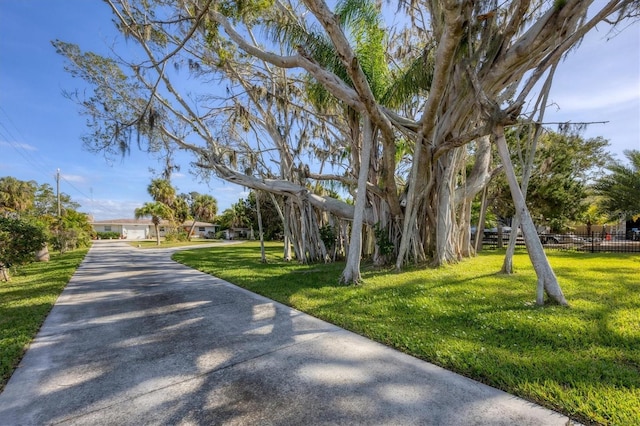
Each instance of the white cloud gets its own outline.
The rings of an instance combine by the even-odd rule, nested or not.
[[[14,142],[0,141],[0,146],[2,146],[13,147],[17,149],[21,149],[27,151],[35,151],[39,150],[35,147],[29,144],[25,143]]]
[[[94,220],[123,219],[134,219],[134,209],[142,206],[143,202],[130,200],[104,199],[96,199],[92,200],[84,200],[81,210],[93,216]]]
[[[86,178],[84,176],[67,174],[61,174],[62,179],[63,179],[69,182],[73,182],[82,183],[86,182]]]
[[[243,192],[240,188],[239,186],[222,186],[215,188],[215,192],[218,193],[228,193],[241,195]]]

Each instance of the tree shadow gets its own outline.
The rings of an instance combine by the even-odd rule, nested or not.
[[[506,410],[512,397],[434,367],[281,305],[171,261],[166,253],[143,253],[126,250],[114,250],[107,245],[93,249],[65,290],[8,386],[0,396],[0,418],[9,423],[39,424],[65,422],[76,424],[132,423],[159,424],[304,424],[383,424],[459,424],[462,419],[499,419],[506,425],[516,420]],[[476,407],[489,401],[480,415]]]

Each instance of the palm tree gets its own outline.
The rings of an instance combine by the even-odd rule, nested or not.
[[[171,185],[170,181],[166,179],[153,179],[150,184],[147,188],[148,193],[150,194],[154,201],[163,203],[167,206],[171,206],[175,203],[176,197],[176,192],[175,188]]]
[[[595,193],[600,196],[600,208],[612,217],[619,217],[621,214],[628,218],[640,216],[640,150],[627,150],[623,152],[630,162],[629,167],[620,162],[615,162],[607,167],[612,173],[600,179],[594,186]]]
[[[136,219],[150,216],[154,225],[157,244],[159,247],[160,243],[159,225],[162,219],[169,220],[173,220],[173,213],[171,209],[163,203],[155,201],[157,202],[146,202],[142,207],[135,209],[134,213]]]
[[[605,223],[608,219],[595,204],[591,204],[587,209],[581,216],[581,220],[585,223],[586,227],[586,231],[589,236],[591,236],[592,230],[592,225],[601,225]]]
[[[33,206],[37,184],[33,181],[22,181],[8,175],[7,177],[0,178],[0,211],[24,212]]]
[[[347,121],[350,142],[354,165],[354,174],[358,176],[357,196],[355,202],[355,212],[346,264],[340,280],[346,284],[357,283],[361,280],[360,267],[362,247],[362,226],[364,218],[363,214],[367,200],[367,180],[371,163],[371,153],[374,149],[379,129],[374,126],[370,119],[330,95],[323,85],[317,82],[310,81],[308,94],[313,103],[319,108],[342,108]],[[391,74],[386,61],[386,47],[388,38],[382,24],[382,16],[378,3],[368,0],[357,1],[346,0],[337,2],[336,15],[341,25],[347,28],[353,43],[353,53],[359,61],[358,66],[366,81],[365,85],[357,88],[377,101],[394,95],[386,93],[390,86]],[[271,28],[274,38],[286,40],[290,47],[304,46],[317,62],[337,76],[348,86],[356,87],[356,81],[342,61],[333,43],[322,35],[304,28],[301,23],[289,23],[285,26],[275,26]],[[382,166],[382,176],[386,173],[393,174],[395,167],[395,148],[394,140],[389,137],[383,137],[383,158],[387,159]],[[383,179],[388,201],[393,211],[400,215],[395,179]]]
[[[172,186],[169,180],[164,178],[158,178],[152,180],[147,189],[152,198],[156,202],[161,203],[171,210],[171,216],[164,218],[171,222],[171,228],[174,229],[183,224],[189,217],[189,208],[184,198],[178,197],[176,193],[176,189]]]
[[[198,220],[202,221],[211,222],[215,220],[217,212],[217,201],[213,196],[206,194],[192,194],[191,214],[193,217],[193,223],[189,232],[189,239]]]

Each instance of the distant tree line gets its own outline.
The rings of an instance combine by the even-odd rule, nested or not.
[[[136,218],[149,217],[154,225],[157,245],[160,245],[160,237],[159,228],[162,221],[168,221],[170,230],[165,236],[165,240],[185,241],[190,239],[197,221],[213,222],[216,218],[217,210],[217,201],[213,196],[196,192],[177,194],[176,188],[172,186],[169,178],[165,177],[153,179],[147,188],[148,192],[153,200],[136,209],[134,213]],[[192,221],[189,231],[184,231],[181,226],[188,220]]]

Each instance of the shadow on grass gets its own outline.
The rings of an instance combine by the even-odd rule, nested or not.
[[[218,249],[205,252],[179,253],[178,260],[251,290],[418,357],[587,421],[606,422],[611,413],[619,419],[633,418],[640,403],[638,392],[640,388],[640,336],[632,330],[638,320],[625,311],[631,309],[640,310],[637,276],[637,269],[630,265],[634,260],[632,255],[563,252],[548,254],[572,308],[556,306],[539,307],[534,304],[536,280],[532,268],[519,264],[515,275],[497,274],[503,253],[487,254],[459,265],[431,270],[410,269],[402,273],[364,269],[365,282],[363,286],[345,287],[337,284],[343,264],[302,266],[278,261],[265,265],[258,263],[255,246],[223,247],[224,262],[213,260]],[[489,266],[483,267],[482,262],[496,257]],[[520,264],[526,257],[526,253],[519,253]],[[270,253],[274,257],[280,254],[272,247]]]

